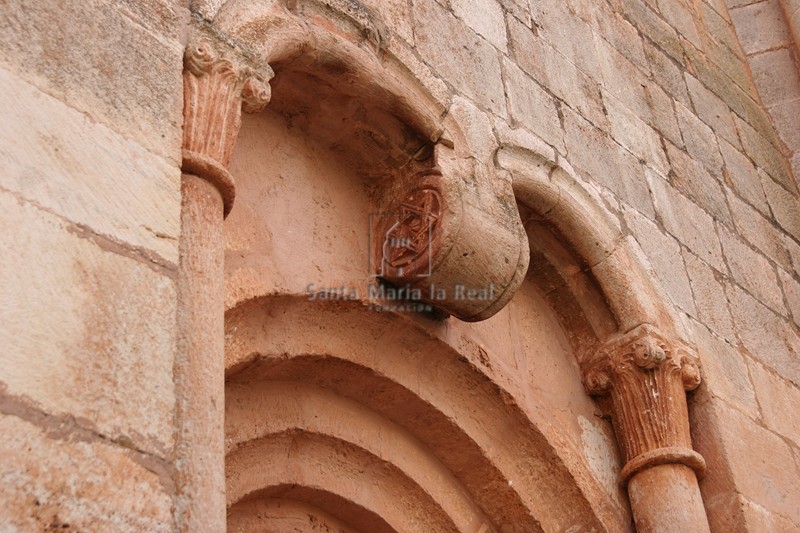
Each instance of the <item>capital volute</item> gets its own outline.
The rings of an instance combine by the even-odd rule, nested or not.
[[[184,173],[196,175],[210,182],[219,190],[223,200],[224,216],[230,211],[235,195],[234,181],[227,169],[241,124],[241,112],[255,113],[264,109],[271,97],[269,82],[273,75],[272,69],[267,66],[256,69],[243,58],[232,59],[233,55],[224,53],[221,46],[207,38],[197,38],[187,46],[184,56],[184,124],[182,169]]]
[[[584,361],[583,368],[584,385],[588,393],[594,395],[603,395],[608,393],[623,376],[644,375],[657,371],[662,371],[679,376],[685,390],[693,390],[699,386],[701,378],[697,357],[691,349],[682,343],[670,340],[651,325],[645,324],[607,343]]]

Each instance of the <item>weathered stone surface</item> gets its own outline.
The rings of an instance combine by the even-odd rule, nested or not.
[[[644,45],[644,50],[651,69],[655,74],[654,79],[671,97],[687,106],[690,105],[690,100],[681,66],[672,58],[666,54],[658,47],[649,40],[645,40]]]
[[[693,6],[696,4],[688,3],[688,6],[679,0],[658,0],[658,4],[661,14],[666,20],[681,35],[698,48],[702,48],[703,44],[698,29],[696,21],[698,17]]]
[[[637,65],[644,73],[651,73],[651,65],[645,52],[645,46],[653,46],[649,44],[645,45],[644,41],[636,28],[619,14],[613,11],[606,2],[597,2],[593,14],[593,25],[602,36],[607,41],[633,63]]]
[[[800,497],[798,485],[794,481],[799,476],[792,450],[781,437],[762,427],[745,415],[717,400],[711,400],[694,412],[695,431],[693,435],[697,448],[715,468],[710,468],[703,484],[704,492],[712,502],[728,495],[740,494],[769,510],[797,522],[800,511],[795,504]],[[735,527],[742,520],[737,516],[730,516],[727,527]],[[730,461],[731,456],[744,459]],[[741,513],[741,506],[736,506],[735,511]]]
[[[727,196],[734,219],[735,227],[744,240],[756,247],[760,252],[786,269],[792,269],[792,261],[790,253],[791,247],[786,241],[787,237],[783,234],[768,220],[757,211],[728,191]]]
[[[715,333],[730,342],[737,342],[732,319],[727,301],[724,297],[724,279],[720,272],[713,269],[690,252],[684,252],[684,257],[689,278],[690,278],[699,320]]]
[[[637,159],[611,140],[601,131],[570,110],[564,112],[566,146],[568,159],[577,168],[585,172],[596,182],[612,191],[640,212],[652,218],[655,214],[643,170]]]
[[[81,434],[70,433],[60,428],[57,422],[40,427],[14,416],[0,415],[0,465],[0,519],[4,531],[105,531],[132,532],[142,531],[165,532],[172,531],[170,488],[163,483],[169,482],[168,473],[157,465],[148,463],[146,456],[95,438],[82,439]]]
[[[599,36],[595,36],[594,42],[598,57],[602,78],[603,88],[618,99],[627,107],[646,122],[650,123],[651,112],[647,90],[647,77],[640,70],[623,55]]]
[[[765,175],[762,179],[764,190],[773,215],[778,224],[786,231],[800,241],[800,201],[796,195],[788,191],[780,185],[774,182],[770,177]]]
[[[500,63],[497,50],[480,37],[471,29],[432,0],[414,2],[414,19],[427,21],[417,27],[416,42],[419,50],[426,58],[429,64],[457,89],[475,100],[478,105],[501,115],[505,115],[505,102]]]
[[[497,148],[497,140],[493,132],[492,123],[486,113],[479,109],[467,99],[455,96],[448,113],[457,121],[465,138],[466,146],[456,146],[456,150],[463,149],[463,157],[474,157],[478,160],[484,162],[489,161]]]
[[[759,416],[758,405],[753,385],[750,380],[748,366],[745,357],[734,346],[710,332],[705,326],[698,322],[692,320],[692,331],[696,341],[703,372],[703,381],[699,390],[695,393],[699,401],[703,401],[706,394],[723,399],[745,413],[754,418]]]
[[[730,13],[744,51],[748,54],[754,54],[779,47],[790,42],[791,38],[785,22],[779,0],[766,0],[759,2],[754,2],[749,5],[734,5]]]
[[[750,248],[724,227],[720,227],[719,232],[727,264],[734,279],[739,284],[766,305],[777,312],[785,313],[783,298],[774,268],[763,256]]]
[[[532,80],[518,67],[508,60],[504,60],[505,84],[508,97],[509,110],[512,121],[524,126],[538,135],[562,152],[565,150],[561,125],[555,100]]]
[[[597,83],[562,54],[540,38],[535,36],[529,28],[514,20],[509,20],[509,27],[512,46],[515,51],[514,57],[521,68],[585,118],[600,128],[606,129],[608,121]]]
[[[665,21],[653,10],[658,8],[652,4],[648,6],[640,0],[619,0],[620,10],[623,16],[629,20],[634,26],[675,60],[682,61],[683,57],[683,50],[676,30]]]
[[[8,68],[18,69],[27,80],[84,113],[92,120],[100,122],[147,148],[176,162],[180,160],[182,83],[181,78],[183,46],[178,43],[178,36],[159,36],[140,26],[127,12],[108,0],[61,3],[13,0],[2,7],[7,16],[0,18],[0,61]]]
[[[800,282],[790,274],[779,268],[778,273],[788,307],[795,324],[800,325]]]
[[[714,131],[700,120],[695,114],[681,104],[676,102],[676,115],[688,153],[694,158],[702,162],[709,171],[716,176],[721,176],[723,163]]]
[[[411,14],[410,3],[403,0],[359,0],[363,5],[394,34],[400,37],[408,43],[414,44],[413,20]]]
[[[585,22],[565,8],[563,2],[555,0],[544,0],[535,2],[531,2],[532,16],[536,24],[538,37],[549,44],[580,70],[590,75],[594,80],[599,80],[598,57],[595,51],[595,47],[590,44],[594,34],[590,28]]]
[[[15,303],[0,308],[0,341],[5,348],[0,353],[0,378],[8,393],[28,398],[50,414],[73,416],[95,430],[114,439],[126,439],[138,448],[164,455],[172,448],[174,407],[173,374],[176,293],[173,279],[151,266],[146,258],[124,257],[130,252],[6,193],[0,197],[3,226],[16,229],[6,235],[8,246],[16,252],[0,255],[0,292],[3,301]],[[42,261],[42,251],[46,251],[47,261]]]
[[[671,176],[672,185],[710,214],[716,220],[728,225],[732,225],[732,218],[720,183],[697,161],[670,143],[666,141],[667,153],[672,171]]]
[[[721,271],[725,270],[720,246],[712,217],[657,176],[650,175],[649,181],[655,204],[656,210],[666,229],[702,259]]]
[[[664,233],[652,222],[636,211],[631,209],[625,209],[624,214],[625,221],[645,253],[668,295],[676,305],[691,315],[696,316],[696,311],[691,288],[683,260],[679,243],[672,237]]]
[[[17,78],[6,70],[0,70],[0,110],[5,118],[0,124],[0,135],[5,140],[0,147],[0,186],[97,233],[134,248],[142,248],[166,262],[177,264],[177,241],[179,233],[180,172],[178,168],[100,124],[93,123],[80,113]]]
[[[507,52],[507,42],[505,16],[501,7],[496,0],[452,0],[450,4],[453,12],[478,34],[482,36],[501,51]]]
[[[754,358],[775,369],[781,376],[795,384],[800,384],[800,362],[795,355],[800,351],[800,335],[791,328],[787,327],[787,322],[747,293],[734,285],[729,285],[727,293],[730,301],[731,311],[739,338],[747,350],[752,354]]]
[[[724,140],[720,140],[719,145],[724,163],[723,175],[725,180],[742,199],[765,215],[769,215],[769,209],[759,175],[755,166],[745,155]]]
[[[749,61],[755,81],[758,86],[760,95],[765,105],[769,106],[795,100],[800,96],[800,74],[795,64],[791,50],[785,48],[766,52],[750,57]]]
[[[762,135],[751,126],[737,117],[735,119],[744,150],[753,160],[757,164],[761,167],[782,185],[792,191],[797,191],[793,178],[789,172],[786,160],[779,150]]]
[[[793,441],[795,446],[800,446],[800,411],[796,407],[800,402],[800,388],[777,375],[770,369],[757,362],[751,362],[750,368],[756,393],[766,427],[779,434],[787,437]]]
[[[700,83],[696,78],[686,73],[686,84],[696,113],[699,118],[709,126],[710,126],[717,135],[723,138],[736,147],[740,147],[738,135],[729,107],[717,96]]]
[[[661,174],[666,175],[670,169],[659,134],[623,105],[613,96],[607,95],[604,99],[610,123],[610,130],[612,137],[646,164]]]

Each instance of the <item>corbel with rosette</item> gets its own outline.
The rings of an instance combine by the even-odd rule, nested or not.
[[[256,113],[264,109],[271,97],[269,81],[275,75],[269,66],[254,67],[241,57],[234,59],[223,51],[224,47],[214,43],[210,38],[198,38],[190,42],[185,51],[183,76],[184,92],[184,117],[182,163],[182,172],[206,179],[218,189],[223,199],[224,217],[230,212],[235,198],[235,183],[227,169],[241,124],[241,112]]]
[[[701,379],[697,355],[690,347],[668,338],[651,325],[642,325],[608,342],[584,361],[582,365],[584,386],[590,395],[609,397],[613,424],[625,463],[621,472],[621,480],[624,485],[636,474],[651,467],[664,464],[682,464],[693,469],[700,479],[704,474],[706,465],[702,456],[692,449],[686,397],[686,392],[698,388]]]

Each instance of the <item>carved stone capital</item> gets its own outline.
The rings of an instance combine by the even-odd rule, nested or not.
[[[591,395],[610,395],[613,423],[626,463],[622,471],[623,483],[638,472],[660,464],[679,463],[691,467],[700,475],[704,474],[705,463],[702,457],[692,449],[685,391],[695,389],[700,383],[700,374],[697,357],[689,347],[668,339],[650,325],[642,325],[605,345],[582,364],[585,389]]]
[[[262,75],[246,65],[238,64],[228,58],[208,39],[199,39],[187,46],[184,57],[184,92],[183,171],[204,178],[216,186],[222,195],[225,217],[230,212],[235,194],[235,184],[227,169],[241,124],[241,112],[255,113],[264,109],[272,96],[268,82],[272,75],[271,70]]]

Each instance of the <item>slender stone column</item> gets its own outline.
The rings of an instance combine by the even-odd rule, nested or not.
[[[227,169],[241,122],[241,111],[256,112],[264,108],[270,97],[269,85],[251,70],[238,68],[229,60],[222,57],[210,41],[204,40],[190,45],[185,53],[184,85],[184,136],[183,141],[180,267],[178,282],[179,302],[178,318],[179,342],[174,371],[177,401],[176,432],[176,484],[175,521],[178,530],[188,532],[225,532],[226,518],[224,459],[224,284],[223,261],[224,253],[223,222],[232,207],[235,193],[234,182]]]
[[[700,384],[700,374],[695,355],[686,347],[671,342],[649,325],[642,325],[604,346],[584,368],[584,383],[590,395],[609,395],[615,433],[625,460],[620,479],[627,487],[638,532],[708,532],[709,528],[697,480],[704,474],[705,460],[692,449],[685,391],[695,389]]]

